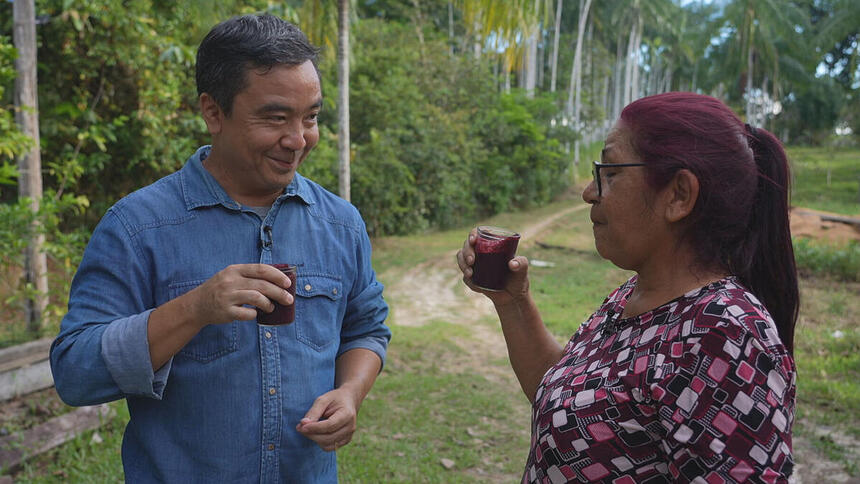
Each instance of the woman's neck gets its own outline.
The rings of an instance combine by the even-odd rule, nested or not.
[[[623,318],[632,317],[647,312],[683,295],[690,291],[697,289],[728,276],[726,271],[718,269],[703,269],[697,268],[695,256],[688,250],[677,250],[670,259],[661,261],[651,260],[649,264],[637,271],[638,276],[632,293],[628,299],[623,311]]]

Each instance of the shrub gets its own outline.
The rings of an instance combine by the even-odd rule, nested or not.
[[[804,238],[793,238],[796,262],[799,272],[803,275],[813,275],[831,278],[842,281],[860,282],[860,242],[852,241],[846,244],[838,244],[816,241]]]

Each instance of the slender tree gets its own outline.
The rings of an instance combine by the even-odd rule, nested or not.
[[[556,90],[557,77],[558,55],[561,24],[563,4],[563,0],[557,0],[556,5],[556,10],[553,34],[553,48],[551,56],[551,79],[550,92],[555,92]]]
[[[580,0],[580,8],[576,44],[571,81],[571,86],[569,100],[569,105],[572,109],[574,127],[581,135],[580,116],[581,109],[582,63],[583,41],[589,12],[592,0]],[[574,144],[574,165],[578,167],[579,161],[579,150],[580,142],[578,137]]]
[[[37,55],[34,0],[15,0],[13,6],[14,28],[13,41],[19,55],[15,62],[17,74],[15,85],[16,120],[20,127],[21,132],[33,140],[30,151],[18,157],[19,185],[19,196],[29,200],[34,215],[39,213],[39,204],[43,191],[41,168],[39,123],[37,87]],[[28,327],[33,332],[38,332],[41,327],[48,296],[47,257],[43,250],[45,239],[39,228],[38,222],[34,221],[25,257],[25,280],[34,291],[27,304]]]
[[[337,112],[338,120],[338,150],[339,172],[339,188],[340,196],[346,200],[350,201],[350,158],[349,103],[349,57],[349,8],[350,0],[338,0],[338,46],[337,50],[338,76],[338,88],[339,92]]]

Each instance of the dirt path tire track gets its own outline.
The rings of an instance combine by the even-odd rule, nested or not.
[[[435,320],[442,320],[473,327],[473,323],[493,313],[492,305],[487,298],[468,289],[462,282],[462,278],[455,260],[458,246],[440,257],[419,264],[397,278],[394,283],[386,287],[386,298],[392,300],[392,318],[395,324],[405,326],[420,326]],[[574,212],[587,209],[589,205],[577,204],[555,213],[526,227],[521,230],[521,247],[527,247],[533,244],[538,236],[559,219]],[[497,331],[496,336],[501,339],[501,332]]]
[[[485,319],[494,315],[493,305],[486,297],[470,290],[462,281],[462,277],[455,260],[458,247],[437,258],[421,263],[394,279],[394,283],[386,287],[386,297],[391,303],[393,324],[404,326],[421,326],[434,321],[445,321],[465,326],[471,330],[473,338],[458,342],[466,351],[469,367],[480,370],[483,376],[497,383],[520,388],[510,368],[487,364],[507,357],[507,347],[497,322],[487,324]],[[534,244],[538,236],[558,220],[572,213],[589,208],[587,204],[576,204],[541,219],[520,230],[522,247],[528,247]],[[452,366],[462,367],[463,361],[452,362]]]

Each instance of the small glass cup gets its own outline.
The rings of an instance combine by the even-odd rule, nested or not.
[[[276,301],[272,301],[275,307],[272,312],[267,313],[257,308],[257,323],[261,325],[285,325],[294,322],[295,318],[295,303],[288,305],[283,305]],[[295,298],[297,266],[290,264],[269,264],[284,273],[290,278],[291,284],[287,291]]]
[[[515,255],[520,237],[518,233],[502,228],[490,226],[479,226],[477,230],[478,236],[475,246],[475,260],[473,266],[472,283],[479,288],[490,291],[499,291],[504,288],[510,273],[508,263]]]

